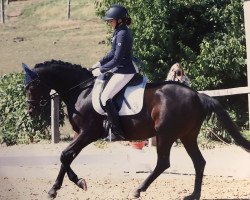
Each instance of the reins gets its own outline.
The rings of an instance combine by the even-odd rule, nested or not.
[[[59,96],[65,94],[66,94],[73,90],[79,86],[81,85],[85,85],[89,82],[95,79],[96,79],[95,75],[94,77],[92,77],[83,82],[80,83],[72,87],[66,91],[59,94],[56,92],[55,92],[52,94],[50,94],[50,100],[54,98],[56,97],[54,96]],[[86,86],[81,89],[84,90],[90,87],[91,85],[87,86]]]

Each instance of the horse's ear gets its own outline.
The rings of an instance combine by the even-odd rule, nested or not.
[[[30,82],[35,80],[39,78],[38,74],[29,68],[26,64],[22,63],[22,67],[25,73],[25,85],[27,86]]]

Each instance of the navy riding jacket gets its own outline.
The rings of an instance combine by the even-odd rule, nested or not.
[[[111,50],[105,57],[100,60],[101,65],[100,70],[103,74],[104,73],[112,69],[113,74],[114,73],[127,74],[131,74],[136,73],[136,70],[132,62],[132,50],[133,40],[131,32],[129,29],[125,24],[121,24],[121,25],[117,27],[113,34],[112,42],[112,46]]]

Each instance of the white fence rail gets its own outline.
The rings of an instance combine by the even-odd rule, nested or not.
[[[250,87],[240,87],[236,88],[224,89],[215,90],[211,90],[199,91],[200,93],[204,93],[210,96],[214,96],[212,97],[219,96],[226,96],[230,95],[245,94],[250,94]]]

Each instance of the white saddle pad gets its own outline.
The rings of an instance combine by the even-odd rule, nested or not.
[[[138,113],[141,111],[143,104],[143,100],[145,87],[147,82],[147,78],[143,76],[143,80],[141,84],[135,86],[131,86],[127,87],[124,94],[125,98],[128,103],[128,104],[124,101],[123,100],[121,108],[119,111],[119,115],[133,115]],[[96,112],[102,115],[105,115],[105,112],[102,108],[100,104],[100,96],[104,83],[104,81],[97,79],[93,88],[92,95],[92,105]]]

